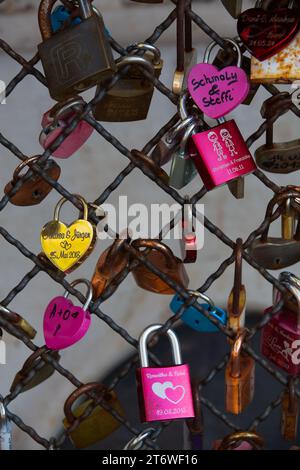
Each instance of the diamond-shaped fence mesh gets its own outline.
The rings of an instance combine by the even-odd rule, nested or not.
[[[155,166],[149,166],[92,117],[91,113],[93,106],[101,101],[111,87],[129,70],[129,65],[115,75],[107,85],[101,87],[93,100],[85,104],[84,109],[76,116],[39,160],[30,166],[30,170],[18,181],[9,194],[5,194],[0,201],[0,211],[9,210],[8,204],[10,200],[33,174],[38,174],[58,192],[80,210],[82,206],[72,192],[50,177],[43,169],[43,164],[83,119],[91,125],[97,133],[128,159],[128,166],[119,174],[113,180],[101,194],[96,194],[93,203],[89,208],[89,220],[95,224],[100,221],[95,212],[95,206],[102,205],[136,167],[141,171],[139,178],[149,178],[152,182],[153,186],[157,185],[182,206],[186,201],[177,191],[169,186]],[[145,253],[134,248],[129,239],[125,244],[125,249],[130,255],[130,263],[112,282],[101,297],[91,303],[89,310],[98,321],[104,322],[127,343],[137,349],[139,342],[114,320],[102,311],[101,303],[113,295],[118,287],[138,262],[143,264],[152,272],[160,277],[186,300],[185,306],[193,304],[201,313],[209,317],[208,313],[195,303],[195,297],[147,260]],[[30,251],[23,243],[22,239],[16,239],[1,225],[0,232],[3,238],[18,251],[19,255],[31,260],[33,267],[14,288],[5,297],[0,303],[5,308],[25,289],[30,281],[41,272],[45,272],[53,280],[84,303],[85,298],[78,290],[71,286],[66,277],[50,267],[38,254]],[[259,429],[259,424],[269,418],[273,410],[281,405],[283,393],[288,384],[288,378],[260,355],[258,355],[248,343],[249,339],[253,338],[280,308],[280,303],[251,330],[242,348],[248,354],[269,374],[282,385],[282,393],[258,416],[253,418],[248,430]],[[65,433],[58,441],[53,437],[40,436],[32,426],[10,410],[10,404],[16,399],[30,379],[36,374],[41,364],[40,362],[18,385],[13,392],[2,398],[9,419],[25,433],[46,449],[59,448],[65,439]],[[20,65],[20,71],[7,85],[6,100],[28,75],[47,87],[45,76],[36,67],[40,59],[37,52],[30,60],[26,60],[6,43],[4,39],[0,39],[1,50]],[[205,216],[204,228],[232,250],[232,255],[220,263],[218,269],[209,275],[204,283],[198,290],[203,293],[234,263],[236,242],[232,240]],[[253,240],[264,232],[265,228],[281,214],[278,209],[270,217],[266,217],[262,224],[250,234],[243,244],[243,259],[257,271],[257,275],[264,278],[282,293],[285,289],[274,276],[256,262],[247,251]],[[147,156],[163,135],[179,121],[177,110],[178,97],[158,79],[143,69],[144,76],[153,82],[157,93],[165,95],[174,105],[174,115],[170,120],[141,150]],[[136,427],[119,414],[98,396],[82,418],[76,420],[68,432],[72,430],[100,404],[128,429],[128,439],[140,434],[142,427]],[[27,335],[14,325],[13,318],[0,311],[0,326],[27,346],[30,354],[40,348]],[[222,48],[226,50],[227,44],[193,9],[192,1],[186,0],[186,11],[193,23]],[[157,44],[164,33],[177,20],[177,10],[174,4],[174,9],[154,30],[152,35],[142,41],[149,44]],[[73,384],[76,389],[83,383],[59,362],[47,354],[47,348],[39,351],[44,361],[50,363],[58,373]],[[229,432],[237,431],[238,427],[222,409],[217,409],[214,403],[202,396],[202,404],[229,427]],[[108,384],[108,390],[114,390],[119,383],[138,363],[138,354],[125,364],[121,373]],[[27,156],[0,132],[0,143],[20,161],[26,160]],[[198,383],[201,390],[213,380],[217,373],[225,367],[228,355]],[[275,194],[283,190],[260,170],[256,170],[254,175]],[[150,439],[146,439],[146,443],[149,448],[157,448],[156,440],[162,432],[168,432],[168,427],[165,423],[156,425]],[[248,147],[252,146],[266,131],[268,124],[266,119],[247,140]],[[184,311],[184,306],[176,315],[171,317],[164,325],[162,333],[177,323]],[[121,56],[127,55],[127,50],[115,41],[110,34],[110,45]],[[193,206],[203,198],[207,191],[204,187],[189,199]],[[222,325],[216,320],[212,320],[227,337],[233,338],[233,331]],[[274,85],[263,85],[272,96],[278,94],[279,90]],[[300,112],[291,102],[290,111],[300,118]],[[280,112],[272,117],[272,122],[276,121],[280,116]],[[154,364],[160,364],[156,357],[152,357]],[[296,394],[299,398],[300,394],[297,389]],[[163,239],[160,234],[157,239]]]

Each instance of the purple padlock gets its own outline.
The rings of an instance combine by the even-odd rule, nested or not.
[[[149,326],[141,335],[139,341],[139,351],[141,367],[137,372],[138,397],[139,401],[141,419],[143,422],[164,421],[195,417],[189,369],[188,365],[182,363],[179,343],[176,335],[172,329],[167,330],[167,334],[172,344],[173,358],[176,365],[172,366],[150,368],[148,363],[147,342],[150,335],[161,329],[163,325],[158,324]]]
[[[68,100],[63,103],[59,103],[50,110],[45,113],[42,119],[42,125],[43,129],[40,135],[39,142],[46,151],[56,139],[61,135],[65,128],[69,126],[71,121],[83,110],[84,105],[84,101],[81,97],[77,96]],[[81,148],[91,135],[94,129],[89,123],[84,120],[81,120],[76,127],[64,140],[60,145],[52,154],[55,158],[68,158]]]

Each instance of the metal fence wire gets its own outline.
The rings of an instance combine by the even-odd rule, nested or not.
[[[105,87],[101,86],[98,93],[70,123],[49,149],[44,152],[38,163],[30,164],[30,170],[18,181],[9,194],[4,195],[0,202],[0,211],[4,210],[11,199],[28,179],[34,174],[38,174],[58,192],[80,210],[79,200],[58,182],[53,180],[43,169],[43,164],[82,120],[88,122],[102,138],[106,140],[128,159],[128,165],[107,187],[94,201],[89,208],[89,220],[96,224],[101,220],[96,216],[94,206],[102,205],[136,167],[141,171],[140,178],[148,178],[171,196],[179,205],[184,205],[185,199],[165,182],[158,167],[148,165],[110,133],[98,122],[93,118],[91,112],[94,105],[101,102],[110,88],[130,69],[128,65],[115,75]],[[11,393],[4,397],[0,396],[6,409],[7,417],[19,428],[46,449],[59,449],[68,433],[77,427],[84,418],[90,415],[98,403],[128,429],[128,440],[140,434],[143,428],[137,428],[112,408],[98,395],[82,417],[75,420],[74,424],[59,439],[41,437],[33,427],[11,411],[9,405],[19,396],[27,382],[33,378],[43,364],[50,363],[56,371],[78,388],[84,384],[43,349],[40,354],[44,362],[36,364]],[[134,248],[128,239],[124,247],[131,256],[129,265],[118,275],[99,298],[91,303],[89,310],[94,316],[105,323],[126,342],[137,349],[138,341],[101,310],[101,304],[112,295],[137,263],[142,263],[152,272],[156,274],[185,299],[185,303],[178,313],[167,321],[160,333],[164,333],[178,321],[187,305],[193,305],[203,314],[210,318],[208,313],[197,304],[195,297],[147,260],[145,253]],[[8,307],[15,297],[24,291],[31,280],[41,272],[45,272],[53,280],[82,302],[87,300],[78,290],[71,286],[65,277],[51,267],[38,255],[32,252],[1,225],[0,232],[3,238],[22,255],[32,261],[33,267],[0,303],[4,307]],[[275,408],[281,405],[284,391],[288,384],[288,378],[252,349],[248,343],[262,328],[281,307],[280,303],[251,329],[242,349],[283,386],[282,393],[258,416],[254,418],[248,430],[256,430],[260,423],[267,419]],[[28,61],[15,51],[4,39],[0,39],[0,48],[22,67],[19,72],[7,85],[6,94],[7,99],[28,75],[48,87],[45,77],[36,67],[40,59],[38,52]],[[270,223],[280,216],[280,211],[276,210],[271,217],[266,217],[259,227],[251,233],[243,244],[243,259],[253,267],[262,276],[281,292],[286,293],[285,288],[246,251],[254,239],[263,233]],[[223,261],[215,272],[210,275],[198,290],[203,293],[216,281],[235,260],[236,242],[232,240],[205,216],[204,224],[206,229],[232,250],[232,255]],[[228,45],[193,9],[192,0],[186,0],[185,11],[195,25],[226,51]],[[13,322],[13,318],[0,311],[0,327],[24,343],[31,352],[38,350],[39,346],[29,339]],[[179,5],[174,1],[174,9],[154,30],[152,35],[142,42],[155,45],[167,29],[176,21]],[[201,403],[229,427],[229,433],[238,430],[238,426],[232,423],[229,416],[201,395]],[[161,138],[179,119],[177,111],[170,121],[140,150],[147,156]],[[159,80],[143,69],[145,77],[152,81],[157,91],[166,96],[174,105],[175,111],[179,98]],[[108,390],[114,390],[119,383],[138,363],[138,354],[124,365],[123,371],[108,384]],[[228,359],[228,354],[198,383],[201,390],[213,380],[217,373],[224,368]],[[150,437],[145,434],[145,443],[150,448],[157,448],[156,440],[162,432],[167,432],[169,423],[157,424]],[[0,143],[21,161],[27,160],[27,156],[0,132]],[[263,172],[257,169],[254,175],[276,195],[284,189],[270,180]],[[270,121],[265,120],[246,142],[249,147],[264,134]],[[127,49],[118,44],[110,34],[110,45],[121,56],[127,55]],[[203,188],[190,198],[190,202],[194,205],[204,197],[207,190]],[[213,319],[213,321],[228,338],[234,337],[233,331]],[[279,91],[274,85],[263,85],[270,95],[277,95]],[[291,102],[290,111],[300,118],[300,111]],[[274,122],[281,116],[279,112],[270,119]],[[159,364],[158,360],[152,355],[155,364]],[[300,391],[296,389],[296,395],[300,398]],[[69,3],[62,0],[63,5]],[[177,46],[183,38],[179,38]],[[295,378],[295,386],[299,379]],[[193,207],[194,217],[196,212]],[[158,239],[162,239],[161,233]]]

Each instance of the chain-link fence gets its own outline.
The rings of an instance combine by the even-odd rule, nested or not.
[[[58,192],[80,210],[81,206],[77,198],[69,190],[53,179],[43,169],[43,164],[82,120],[88,122],[98,134],[112,145],[129,161],[128,165],[107,187],[100,195],[95,195],[94,201],[89,207],[89,220],[96,225],[99,221],[94,208],[104,203],[130,173],[137,167],[141,172],[138,178],[148,178],[181,205],[185,204],[185,199],[165,182],[158,167],[150,165],[129,149],[91,116],[92,108],[104,98],[108,90],[129,71],[129,65],[117,73],[105,87],[101,86],[97,94],[71,122],[54,142],[49,149],[44,152],[38,163],[31,164],[30,169],[0,201],[1,210],[9,210],[8,202],[34,174],[38,174]],[[139,342],[114,320],[103,312],[101,306],[102,302],[114,294],[117,288],[137,264],[141,263],[184,298],[185,303],[178,313],[168,320],[160,333],[164,332],[178,322],[186,306],[191,305],[217,325],[228,338],[234,338],[234,332],[217,321],[197,303],[194,296],[147,260],[146,253],[135,249],[128,240],[124,246],[130,257],[130,262],[112,281],[101,297],[91,303],[89,311],[100,321],[105,323],[118,335],[136,349]],[[21,240],[16,239],[1,225],[0,232],[5,241],[16,248],[19,254],[32,261],[33,267],[1,302],[2,307],[7,307],[39,273],[44,272],[53,280],[84,303],[86,299],[79,291],[70,285],[67,279],[57,271],[49,266],[41,256],[30,251]],[[276,380],[282,384],[282,393],[258,416],[253,418],[248,430],[259,430],[259,424],[268,419],[274,409],[281,405],[283,394],[289,382],[287,377],[254,351],[249,342],[279,310],[283,303],[279,303],[269,314],[263,316],[262,320],[250,330],[242,349],[249,355]],[[14,391],[1,398],[6,408],[8,418],[24,432],[46,449],[59,448],[65,438],[64,434],[58,441],[53,437],[41,437],[32,426],[10,411],[10,405],[18,396],[26,385],[45,363],[40,361],[17,386]],[[38,52],[30,60],[26,60],[8,45],[4,39],[0,39],[1,49],[22,67],[19,72],[8,84],[6,90],[6,100],[26,77],[30,76],[47,87],[45,76],[35,67],[40,60]],[[280,217],[282,207],[266,218],[256,230],[251,233],[243,244],[243,260],[248,263],[256,270],[258,276],[262,276],[280,291],[285,293],[285,289],[274,276],[256,262],[247,251],[253,240],[262,234],[272,221]],[[206,229],[232,250],[232,255],[221,263],[217,270],[209,275],[204,283],[198,290],[203,293],[235,262],[235,253],[236,243],[205,216],[204,224]],[[159,80],[143,69],[145,77],[153,82],[156,91],[162,94],[174,104],[175,114],[169,121],[140,151],[147,156],[163,135],[180,120],[176,110],[179,98]],[[140,434],[142,429],[135,426],[107,404],[103,397],[98,395],[82,417],[76,420],[66,432],[70,433],[99,404],[128,429],[128,440]],[[27,346],[31,353],[40,349],[14,322],[14,317],[0,312],[0,326]],[[186,13],[195,25],[225,50],[228,45],[193,9],[192,1],[187,0],[185,5]],[[58,361],[48,354],[46,348],[39,351],[43,361],[51,364],[54,369],[78,389],[83,383]],[[176,20],[179,6],[174,5],[174,9],[154,30],[153,34],[142,42],[149,44],[157,44],[164,33]],[[219,409],[201,394],[201,403],[228,426],[230,432],[240,429],[223,410]],[[112,391],[132,369],[138,366],[138,354],[126,364],[121,372],[108,386],[108,390]],[[264,134],[270,121],[275,122],[280,116],[280,109],[269,121],[265,120],[246,142],[249,147]],[[198,388],[202,389],[213,380],[216,374],[223,370],[228,360],[227,354],[220,363],[205,377],[200,380]],[[0,142],[7,149],[20,161],[26,160],[27,156],[1,133]],[[146,435],[146,443],[149,448],[157,448],[156,440],[162,432],[167,432],[171,423],[157,424],[150,440]],[[284,189],[276,184],[260,170],[256,170],[254,175],[276,195]],[[127,55],[127,50],[115,41],[110,34],[110,45],[121,56]],[[193,206],[205,196],[208,191],[204,187],[190,198],[190,202]],[[271,95],[278,95],[279,91],[274,85],[263,85]],[[300,118],[300,112],[291,102],[289,107],[291,112]],[[152,354],[153,363],[159,366],[159,360]],[[298,389],[295,395],[300,396]],[[178,37],[178,45],[182,38]],[[157,238],[162,239],[161,233]]]

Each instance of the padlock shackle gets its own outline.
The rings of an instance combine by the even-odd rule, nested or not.
[[[238,44],[233,40],[229,38],[224,38],[224,40],[234,46],[232,47],[235,48],[237,53],[237,67],[241,68],[242,62],[242,55],[241,50]],[[213,41],[208,45],[208,46],[205,51],[203,62],[204,63],[208,64],[210,59],[211,54],[212,52],[218,44],[217,42]]]
[[[215,304],[211,298],[205,294],[199,291],[193,290],[188,290],[189,294],[195,297],[200,298],[206,302],[210,307],[210,312],[215,314],[216,313],[217,313],[216,309]],[[199,313],[200,315],[200,312]]]
[[[133,44],[127,48],[128,53],[135,51],[142,51],[144,50],[152,53],[154,58],[153,64],[154,66],[160,64],[161,58],[161,53],[159,49],[155,46],[152,44],[144,43],[139,43]]]
[[[179,146],[179,152],[180,156],[184,156],[190,137],[195,133],[195,129],[197,125],[194,121],[193,123],[189,125],[185,131]]]
[[[118,71],[125,67],[129,65],[137,65],[147,69],[154,77],[154,67],[152,63],[143,57],[135,56],[124,56],[117,60],[116,63],[118,70]]]
[[[242,441],[248,442],[251,445],[258,446],[256,447],[262,448],[264,445],[264,439],[256,433],[255,432],[245,431],[239,431],[225,437],[222,441],[217,450],[230,450],[231,447],[237,444]]]
[[[82,278],[80,279],[75,280],[69,284],[71,285],[69,286],[74,287],[79,284],[84,284],[87,286],[88,290],[87,300],[86,301],[83,307],[83,311],[87,311],[92,300],[93,294],[93,290],[91,282],[89,280]],[[70,294],[67,290],[64,293],[64,298],[68,298]]]
[[[79,112],[82,111],[85,104],[84,100],[79,96],[75,97],[73,97],[65,101],[66,102],[59,103],[52,108],[49,114],[49,117],[51,120],[50,126],[57,126],[59,120],[64,118],[64,115],[69,114],[70,111],[74,109],[75,112]]]
[[[119,261],[118,257],[123,249],[124,245],[129,241],[126,239],[116,239],[113,243],[109,248],[106,256],[104,264],[102,264],[98,266],[97,262],[96,270],[100,271],[104,276],[108,276],[115,271],[118,264],[122,264],[123,263],[119,263]],[[128,257],[127,252],[122,251],[124,252],[121,255],[122,259],[124,257]]]
[[[290,186],[289,188],[283,191],[276,194],[270,201],[267,207],[265,218],[271,218],[273,214],[274,208],[276,204],[279,206],[282,204],[279,204],[289,199],[295,199],[300,197],[300,188],[295,186]],[[270,222],[264,231],[261,236],[261,242],[263,243],[267,243],[268,238],[268,234],[271,223],[272,222]],[[281,214],[284,212],[283,210]]]
[[[72,411],[73,404],[83,395],[87,394],[92,391],[94,391],[102,395],[105,401],[109,402],[115,400],[116,396],[115,396],[114,392],[108,390],[106,386],[102,384],[94,382],[94,383],[85,384],[76,389],[67,399],[64,405],[64,413],[69,424],[71,425],[75,422],[76,418]],[[98,398],[92,398],[93,402]]]
[[[162,328],[164,326],[160,324],[154,324],[146,328],[141,334],[139,338],[139,355],[141,368],[149,367],[149,361],[147,347],[147,343],[151,335]],[[175,365],[181,365],[182,361],[181,352],[179,342],[177,336],[173,330],[168,329],[166,333],[171,343],[172,347],[172,357]]]
[[[58,202],[55,208],[54,215],[54,221],[59,221],[59,217],[62,206],[67,202],[68,202],[68,199],[64,197],[58,201]],[[86,220],[88,220],[88,205],[86,201],[82,196],[75,194],[74,195],[82,204],[84,211],[83,219]]]
[[[233,303],[232,312],[234,317],[238,317],[241,315],[240,308],[240,304],[241,292],[243,287],[242,282],[242,272],[243,250],[243,241],[240,237],[236,240],[236,244],[234,252],[235,256],[235,269],[234,274],[233,297]]]
[[[30,166],[30,165],[37,162],[41,157],[41,155],[37,155],[35,156],[29,157],[22,161],[15,169],[13,175],[13,181],[15,182],[19,179],[19,175],[22,170],[27,166],[31,167]]]
[[[248,333],[248,330],[245,328],[241,328],[238,332],[232,346],[230,357],[230,373],[231,377],[235,378],[239,378],[241,375],[240,364],[240,360],[242,352],[242,348],[244,340]]]
[[[146,428],[146,429],[142,431],[139,435],[132,438],[125,446],[123,450],[141,450],[143,446],[144,442],[147,438],[150,438],[151,434],[152,434],[156,431],[155,428]]]
[[[297,286],[291,282],[285,281],[281,281],[281,284],[295,297],[297,301],[298,310],[297,313],[297,328],[300,329],[300,291],[299,286]]]
[[[195,118],[192,116],[190,116],[181,121],[169,131],[167,132],[166,136],[166,140],[170,145],[175,139],[177,134],[181,132],[184,129],[195,121]]]
[[[132,246],[136,249],[144,248],[148,248],[152,250],[156,250],[163,254],[165,258],[167,267],[171,269],[172,269],[176,268],[177,264],[176,258],[171,249],[166,245],[162,243],[157,240],[143,239],[137,239],[132,242]]]
[[[43,41],[45,41],[51,38],[52,36],[51,18],[51,14],[54,4],[58,1],[56,0],[41,0],[40,3],[38,13],[38,21],[41,34]]]

